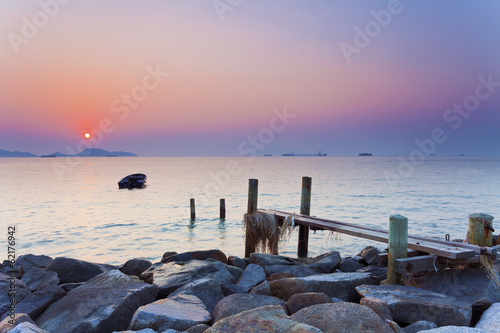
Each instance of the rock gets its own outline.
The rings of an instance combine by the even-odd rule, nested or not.
[[[359,262],[357,258],[351,258],[347,257],[341,262],[338,269],[342,272],[353,272],[357,271],[357,270],[365,267],[366,266],[360,263]]]
[[[4,319],[0,322],[0,333],[6,333],[16,326],[17,325],[24,322],[28,322],[34,324],[35,324],[33,320],[26,314],[22,313],[16,313],[13,319],[9,316]],[[11,324],[12,320],[14,324]]]
[[[302,309],[316,304],[333,303],[332,298],[324,293],[314,293],[304,293],[296,294],[290,297],[290,298],[286,303],[287,308],[289,313],[292,314]]]
[[[16,311],[20,313],[24,313],[28,315],[32,320],[36,320],[50,305],[63,297],[67,294],[65,290],[59,286],[55,285],[56,286],[50,286],[42,290],[38,290],[27,297],[16,306]]]
[[[241,333],[265,332],[284,333],[304,333],[308,332],[321,333],[319,329],[313,327],[305,324],[299,323],[290,319],[286,314],[281,306],[277,305],[270,305],[244,311],[217,321],[213,326],[205,331],[207,333],[224,333],[228,332]]]
[[[177,252],[173,251],[168,251],[164,253],[162,257],[161,261],[166,260],[171,257],[178,254]]]
[[[425,275],[418,278],[414,278],[414,286],[420,288],[430,290],[439,293],[454,297],[458,299],[472,303],[474,308],[482,312],[489,308],[493,303],[500,302],[500,293],[498,288],[493,281],[489,279],[484,269],[474,268],[466,269],[448,269],[437,272],[430,271]]]
[[[164,298],[177,289],[188,283],[192,282],[198,279],[207,278],[215,279],[219,283],[229,282],[235,284],[236,280],[226,268],[227,265],[215,260],[191,260],[186,262],[177,262],[161,263],[155,264],[142,274],[141,277],[144,281],[151,279],[152,282],[159,287],[159,298]]]
[[[264,281],[266,277],[266,273],[262,267],[258,265],[254,264],[249,264],[245,269],[238,282],[237,285],[248,289],[255,286]]]
[[[271,296],[273,296],[270,287],[270,285],[268,281],[264,280],[264,281],[254,288],[250,293],[253,294]]]
[[[394,320],[406,324],[411,324],[423,320],[435,322],[439,326],[454,325],[468,326],[471,320],[472,314],[472,305],[468,302],[462,301],[446,295],[426,290],[408,286],[390,285],[371,286],[365,285],[355,287],[359,294],[365,297],[371,297],[383,300],[387,303],[391,311]]]
[[[234,294],[243,294],[248,293],[249,289],[241,286],[239,286],[233,283],[221,283],[220,285],[221,289],[223,292],[224,296],[228,296]]]
[[[240,268],[233,266],[229,265],[225,265],[225,267],[232,276],[234,277],[235,281],[238,281],[243,273],[244,270],[243,270]],[[213,259],[208,259],[211,260]]]
[[[29,322],[23,322],[14,327],[13,329],[8,332],[10,333],[50,333],[46,331]]]
[[[61,284],[76,282],[85,282],[102,273],[105,271],[103,267],[98,264],[88,262],[70,258],[59,257],[54,259],[46,269],[46,271],[52,271],[57,273]]]
[[[405,333],[416,333],[422,331],[429,330],[435,328],[437,328],[437,326],[434,322],[424,321],[419,321],[407,326],[403,329]]]
[[[229,256],[228,259],[228,264],[239,268],[244,270],[246,268],[247,264],[247,262],[243,259],[240,258],[236,256]]]
[[[299,278],[288,278],[270,282],[271,290],[274,295],[286,301],[295,294],[311,292],[323,292],[332,297],[336,297],[349,302],[358,302],[360,298],[359,294],[356,292],[355,287],[364,284],[379,284],[379,280],[367,273],[331,273]]]
[[[48,331],[53,332],[90,333],[119,331],[126,329],[135,311],[141,306],[153,302],[158,294],[157,286],[147,284],[141,281],[136,277],[126,275],[118,270],[112,270],[95,277],[79,287],[69,292],[67,296],[54,303],[40,315],[36,322],[39,327]]]
[[[11,297],[9,295],[9,291],[10,289],[12,294],[12,290],[15,289],[15,300],[17,305],[19,303],[31,294],[29,287],[22,281],[11,277],[7,275],[0,273],[0,316],[2,319],[4,314],[10,314]]]
[[[82,282],[78,283],[71,283],[61,284],[60,286],[67,292],[68,292],[84,284],[85,283]]]
[[[138,331],[133,331],[129,330],[117,332],[118,331],[112,332],[115,333],[157,333],[156,331],[148,328],[146,329],[145,329]],[[164,333],[166,332],[161,332]]]
[[[119,267],[119,270],[128,275],[134,275],[138,277],[152,265],[152,262],[146,258],[142,257],[140,258],[136,258],[129,260]]]
[[[366,264],[369,265],[377,265],[378,254],[382,253],[381,252],[380,250],[372,246],[366,246],[357,256],[361,256]]]
[[[213,249],[215,250],[195,251],[187,252],[170,256],[161,260],[162,263],[166,263],[178,261],[200,260],[213,259],[217,260],[225,264],[229,264],[226,256],[221,250]]]
[[[473,328],[461,326],[445,326],[437,328],[428,330],[421,331],[418,333],[470,333],[488,333],[487,331],[480,329]]]
[[[27,272],[22,276],[21,280],[33,291],[41,290],[50,286],[55,286],[59,284],[60,280],[57,273],[52,271],[48,271],[40,269],[36,270],[31,270]]]
[[[189,328],[184,332],[188,333],[203,333],[208,329],[211,327],[206,324],[198,324],[200,325],[196,325]]]
[[[207,312],[211,313],[218,302],[224,298],[223,292],[219,284],[216,280],[212,279],[199,279],[185,285],[181,287],[169,295],[169,298],[182,294],[191,295],[198,297],[204,304],[207,308]]]
[[[482,329],[488,332],[500,332],[500,303],[494,303],[489,309],[484,312],[479,321],[474,328]]]
[[[273,266],[265,266],[265,270],[269,276],[277,274],[284,273],[293,275],[295,277],[305,277],[325,273],[317,267],[313,265],[275,265]]]
[[[24,271],[19,263],[15,262],[14,267],[11,267],[11,265],[10,261],[6,260],[4,260],[0,269],[0,274],[4,274],[9,276],[13,276],[18,279],[21,279],[21,277],[24,272]]]
[[[45,270],[50,264],[53,260],[51,257],[43,255],[38,255],[29,254],[25,255],[22,255],[18,258],[16,262],[20,264],[25,272],[28,272],[32,270],[38,271],[41,270]]]
[[[369,273],[381,281],[386,279],[387,277],[387,267],[380,267],[372,265],[368,266],[366,266],[355,271],[358,272],[365,273]]]
[[[271,296],[260,295],[250,294],[234,294],[224,298],[217,304],[212,313],[212,317],[214,323],[224,318],[234,315],[243,311],[252,309],[267,305],[277,305],[282,306],[284,310],[286,310],[286,306],[285,302],[278,298]]]
[[[394,321],[387,319],[386,318],[385,323],[388,324],[391,329],[396,333],[405,333],[405,331]]]
[[[360,332],[383,333],[395,333],[378,315],[369,308],[365,306],[353,303],[344,302],[342,303],[335,303],[314,305],[303,309],[291,315],[291,319],[300,322],[313,326],[326,333],[331,332]]]
[[[191,327],[199,324],[208,323],[211,319],[210,314],[201,300],[195,296],[182,294],[165,299],[159,300],[153,303],[142,306],[135,312],[130,323],[129,329],[138,330],[146,328],[151,328],[157,331],[161,332],[168,329],[173,329],[183,331]]]
[[[368,307],[374,311],[383,321],[390,320],[388,321],[393,321],[393,316],[392,318],[391,312],[387,303],[383,300],[377,298],[369,297],[365,297],[360,300],[360,304]]]
[[[277,273],[270,276],[269,277],[269,282],[275,281],[287,278],[291,278],[296,277],[292,274],[288,273]]]
[[[339,252],[337,251],[332,251],[327,253],[326,253],[319,256],[315,258],[312,265],[311,266],[316,268],[318,269],[323,273],[333,273],[339,265],[341,261],[341,257]]]
[[[250,253],[250,263],[256,264],[264,268],[267,266],[282,265],[290,265],[301,264],[301,262],[296,259],[293,259],[289,257],[278,255],[274,255],[262,253]]]

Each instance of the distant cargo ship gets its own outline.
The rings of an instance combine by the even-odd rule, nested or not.
[[[321,151],[317,152],[319,153],[313,154],[296,154],[292,152],[290,153],[283,154],[282,156],[327,156],[327,154]]]
[[[372,153],[361,153],[357,156],[372,156]]]

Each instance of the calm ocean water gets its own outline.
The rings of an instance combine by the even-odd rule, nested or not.
[[[249,177],[259,179],[259,206],[299,213],[302,176],[313,177],[311,215],[387,229],[389,215],[397,213],[409,218],[409,234],[457,238],[463,238],[466,233],[469,213],[483,212],[500,219],[500,157],[428,157],[421,165],[409,167],[396,157],[272,157],[249,158],[243,157],[145,157],[83,158],[75,163],[62,175],[54,170],[54,163],[65,163],[65,158],[0,158],[2,186],[0,193],[0,217],[5,241],[7,236],[7,226],[17,226],[17,256],[29,253],[71,257],[91,261],[118,264],[135,257],[144,256],[156,261],[167,251],[183,251],[219,248],[227,254],[244,256],[244,239],[241,221],[246,209]],[[324,231],[310,234],[310,256],[337,249],[343,255],[355,254],[366,245],[375,245],[384,250],[385,244]],[[116,182],[124,176],[136,172],[147,173],[148,188],[136,190],[119,190]],[[280,253],[295,256],[297,236],[293,233],[290,240],[281,244]],[[191,223],[189,216],[189,200],[192,196],[197,200],[197,219]],[[218,219],[220,198],[226,198],[227,219]]]

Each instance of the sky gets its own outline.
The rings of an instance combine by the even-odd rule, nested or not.
[[[425,1],[216,0],[212,1],[190,0],[38,0],[0,0],[0,149],[26,151],[37,154],[70,153],[86,148],[129,151],[145,156],[237,156],[255,154],[312,153],[321,150],[332,156],[354,156],[361,152],[370,152],[376,155],[410,155],[416,151],[429,155],[500,155],[500,2],[495,0],[473,1]],[[88,131],[92,138],[83,138]]]

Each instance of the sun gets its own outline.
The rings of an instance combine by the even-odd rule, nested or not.
[[[85,138],[88,139],[89,139],[91,135],[89,134],[91,133],[86,132],[84,135]]]

